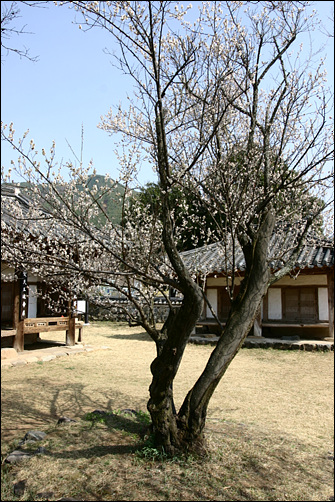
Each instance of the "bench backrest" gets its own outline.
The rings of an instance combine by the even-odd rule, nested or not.
[[[46,332],[55,331],[68,330],[69,326],[70,317],[53,317],[51,318],[28,318],[23,321],[24,327],[24,334]]]

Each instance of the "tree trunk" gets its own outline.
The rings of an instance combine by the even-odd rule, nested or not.
[[[174,236],[169,196],[170,190],[170,174],[161,92],[158,76],[156,74],[157,94],[158,99],[155,107],[156,119],[158,169],[161,188],[161,194],[163,229],[162,236],[166,253],[178,278],[179,284],[184,297],[182,305],[177,313],[171,317],[164,327],[165,333],[162,332],[161,345],[157,344],[157,356],[150,366],[153,377],[149,390],[150,396],[147,407],[151,416],[156,445],[163,448],[168,454],[174,454],[175,450],[180,448],[179,433],[173,398],[172,384],[178,369],[187,343],[197,321],[201,315],[203,304],[201,288],[193,281],[178,252]],[[156,64],[154,52],[154,46],[152,46],[154,68]]]
[[[169,325],[166,340],[163,346],[158,350],[158,354],[151,366],[151,370],[153,377],[149,390],[150,396],[147,407],[151,415],[153,431],[155,438],[155,442],[157,446],[163,448],[166,453],[173,455],[175,451],[183,449],[180,442],[176,411],[174,406],[172,384],[178,369],[187,343],[190,335],[202,311],[202,296],[200,288],[195,284],[184,297],[183,304],[174,318],[173,322]]]
[[[262,299],[266,293],[269,284],[270,270],[267,261],[268,248],[274,225],[274,218],[270,212],[265,217],[253,246],[250,246],[248,250],[244,249],[247,265],[247,271],[241,286],[240,292],[234,302],[224,330],[218,342],[209,359],[204,371],[186,397],[178,415],[178,424],[185,441],[190,443],[202,440],[208,405],[214,391],[230,364],[242,345],[252,326]]]
[[[161,356],[156,358],[152,365],[153,380],[150,389],[150,398],[148,406],[153,422],[153,429],[157,445],[161,446],[169,453],[173,453],[177,450],[181,451],[190,450],[201,451],[205,447],[203,432],[205,425],[208,405],[214,391],[242,344],[252,326],[262,299],[266,293],[269,282],[270,272],[267,261],[268,247],[274,225],[274,218],[269,212],[265,217],[254,243],[244,249],[248,266],[239,294],[234,302],[224,330],[201,376],[187,395],[177,417],[173,412],[173,398],[171,386],[180,362],[181,357],[190,334],[201,311],[201,298],[199,298],[198,309],[192,311],[192,302],[185,302],[184,309],[180,311],[178,322],[174,326],[174,333],[168,339],[162,351]]]

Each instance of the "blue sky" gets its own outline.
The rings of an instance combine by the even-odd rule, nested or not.
[[[93,164],[99,174],[109,173],[112,178],[118,177],[118,166],[114,153],[115,146],[111,137],[105,132],[97,128],[101,115],[105,115],[112,105],[118,105],[119,101],[125,102],[127,92],[131,93],[131,81],[112,66],[110,57],[103,52],[104,47],[113,50],[111,37],[107,32],[97,29],[85,32],[73,24],[75,13],[66,7],[57,7],[51,2],[44,8],[31,8],[17,1],[21,16],[16,23],[17,28],[26,25],[25,30],[32,33],[13,37],[9,43],[19,49],[27,47],[31,56],[38,56],[38,61],[34,63],[24,58],[20,59],[16,54],[2,55],[1,72],[1,120],[6,123],[13,122],[16,133],[20,137],[29,127],[30,133],[29,137],[34,139],[37,149],[48,149],[54,139],[56,143],[56,152],[58,161],[74,160],[73,155],[67,144],[67,140],[75,152],[80,156],[82,123],[84,130],[84,164],[93,159]],[[326,44],[328,80],[332,88],[334,80],[334,39],[315,31],[312,38],[313,44]],[[332,21],[333,1],[319,1],[312,4],[321,18],[324,30],[333,33],[334,29]],[[1,164],[8,167],[14,151],[2,144],[1,153]],[[140,182],[144,184],[156,179],[150,169],[145,168],[139,177]]]

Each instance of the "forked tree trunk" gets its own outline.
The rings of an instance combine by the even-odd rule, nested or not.
[[[149,390],[150,396],[147,407],[151,415],[153,431],[155,438],[156,445],[163,448],[166,453],[173,454],[176,450],[180,450],[180,443],[178,426],[173,397],[172,385],[178,369],[187,343],[191,333],[201,313],[202,307],[202,295],[199,287],[196,284],[189,294],[184,297],[184,301],[168,331],[166,340],[159,353],[151,365],[151,370],[153,377]]]
[[[267,261],[268,248],[274,225],[274,219],[269,212],[265,217],[257,238],[253,244],[244,249],[247,265],[247,271],[239,295],[233,303],[231,311],[224,330],[202,374],[187,395],[177,416],[173,412],[173,397],[171,387],[172,382],[178,368],[180,360],[189,336],[197,320],[198,310],[193,312],[193,315],[186,316],[186,306],[179,324],[180,332],[174,332],[168,339],[163,349],[161,356],[156,358],[152,365],[153,380],[150,389],[150,398],[148,406],[153,422],[153,428],[157,445],[164,447],[166,452],[173,453],[177,450],[181,451],[190,450],[200,450],[204,445],[203,431],[205,426],[208,405],[214,391],[249,332],[256,316],[261,301],[266,293],[269,282],[270,272]],[[173,364],[178,359],[178,365]],[[173,353],[176,348],[178,353]]]

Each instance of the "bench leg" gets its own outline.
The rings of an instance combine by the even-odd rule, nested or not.
[[[16,328],[16,335],[14,339],[14,349],[18,352],[22,352],[24,349],[24,321],[19,321]]]
[[[81,342],[82,340],[82,327],[79,327],[78,330],[79,330],[78,337],[78,342]]]
[[[75,318],[70,318],[69,321],[69,328],[66,332],[66,345],[72,346],[75,345]]]

